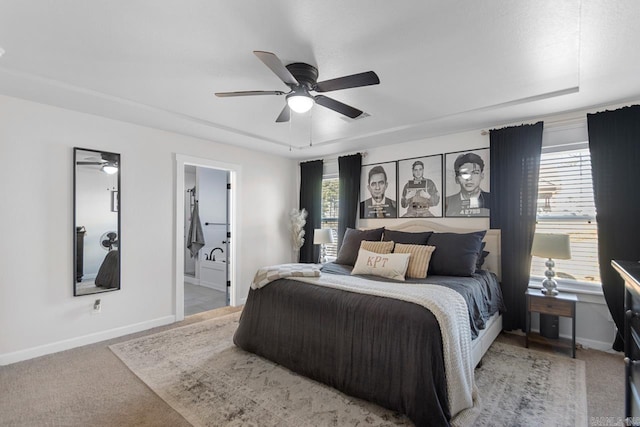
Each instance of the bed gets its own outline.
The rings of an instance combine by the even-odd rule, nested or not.
[[[119,282],[120,278],[119,273],[119,253],[117,249],[111,249],[106,255],[99,269],[94,282],[97,287],[110,288],[119,288]]]
[[[350,275],[356,266],[331,263],[322,266],[318,277],[282,277],[250,291],[234,339],[237,346],[273,361],[293,371],[331,386],[350,395],[368,400],[407,415],[417,426],[447,426],[454,422],[464,424],[463,420],[471,414],[475,402],[473,396],[473,370],[502,328],[501,318],[502,304],[499,281],[500,265],[500,230],[488,230],[481,238],[486,245],[480,250],[488,253],[481,270],[467,276],[446,276],[429,274],[426,279],[408,279],[404,282],[366,275]],[[423,220],[414,220],[389,228],[385,231],[416,234],[434,232],[437,237],[472,234],[472,230],[453,229]],[[436,261],[437,246],[432,261]]]

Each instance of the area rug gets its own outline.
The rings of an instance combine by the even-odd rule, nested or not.
[[[240,312],[112,345],[111,350],[147,385],[194,426],[411,426],[411,421],[407,417],[365,401],[348,396],[322,384],[298,375],[278,365],[235,347],[231,341],[239,320]],[[501,343],[494,343],[485,356],[482,367],[475,371],[480,400],[480,412],[473,426],[586,426],[587,422],[585,371],[584,362],[566,357],[543,353]]]

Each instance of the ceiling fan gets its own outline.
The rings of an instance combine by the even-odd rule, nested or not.
[[[286,65],[273,53],[262,51],[254,51],[253,53],[290,88],[290,92],[276,91],[243,91],[214,93],[219,97],[249,96],[258,95],[286,95],[287,103],[275,122],[286,122],[290,120],[290,110],[300,113],[306,112],[313,106],[314,102],[324,107],[342,114],[353,119],[361,115],[363,111],[323,95],[310,95],[311,91],[323,93],[343,89],[379,84],[380,80],[375,72],[371,71],[345,76],[317,83],[318,69],[311,65],[299,62]]]
[[[76,162],[77,165],[95,165],[99,166],[102,171],[108,174],[115,174],[118,170],[118,154],[106,153],[102,152],[104,153],[100,153],[101,158],[93,157],[88,157],[81,161]]]

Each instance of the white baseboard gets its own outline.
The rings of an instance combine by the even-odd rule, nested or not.
[[[603,342],[576,336],[576,344],[581,346],[586,349],[592,349],[614,354],[623,354],[612,350],[612,342]],[[564,334],[559,334],[560,337],[567,340],[571,340],[572,336]],[[533,332],[540,333],[539,329],[532,328],[531,331]],[[517,335],[525,336],[521,331],[517,331]],[[509,333],[513,333],[515,331],[509,331]]]
[[[186,275],[184,277],[184,281],[187,283],[195,285],[200,285],[200,280],[194,277],[193,277]]]
[[[160,318],[99,332],[86,335],[26,349],[10,353],[0,354],[0,366],[6,365],[50,354],[118,337],[173,323],[175,322],[175,315]]]
[[[224,284],[220,284],[211,282],[206,282],[208,281],[201,280],[200,282],[200,286],[206,287],[212,289],[222,292],[226,292],[226,287]]]
[[[612,346],[613,342],[605,342],[597,341],[579,337],[576,337],[576,342],[584,348],[597,350],[609,353],[622,355],[623,353],[613,350]],[[571,339],[571,336],[566,338]]]

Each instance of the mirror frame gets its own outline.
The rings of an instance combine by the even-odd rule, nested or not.
[[[121,289],[121,220],[121,179],[122,157],[120,153],[111,152],[79,147],[74,147],[73,152],[73,237],[73,263],[72,267],[73,279],[73,295],[78,296],[93,295],[106,292],[116,291]],[[86,293],[78,293],[77,280],[77,264],[78,260],[77,253],[78,246],[77,229],[77,181],[78,155],[78,151],[86,151],[95,153],[99,158],[104,154],[111,156],[117,156],[118,166],[118,171],[116,172],[117,192],[111,200],[112,208],[114,203],[117,203],[117,238],[118,242],[117,267],[117,272],[118,286],[113,288],[99,288],[94,291]]]

